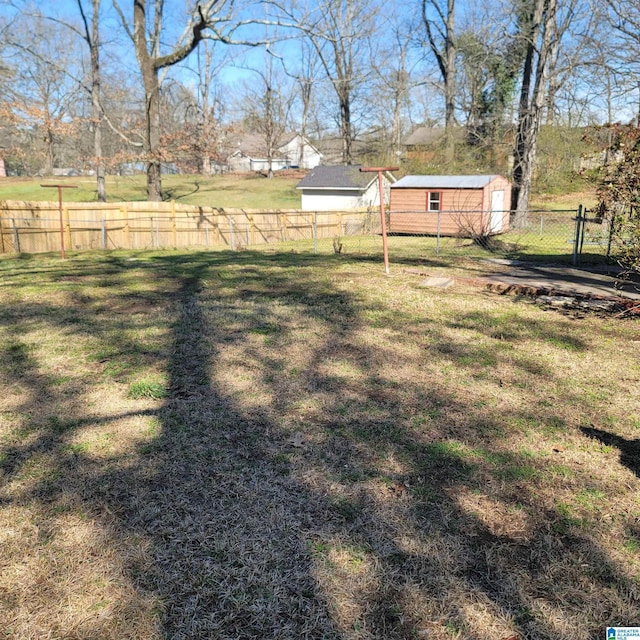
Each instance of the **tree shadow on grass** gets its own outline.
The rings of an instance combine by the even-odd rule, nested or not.
[[[128,321],[102,304],[98,320],[86,309],[68,326],[63,307],[45,306],[52,327],[59,323],[78,337],[92,331],[116,359],[123,359],[135,346],[126,330],[147,323],[152,329],[162,313],[171,317],[168,342],[150,355],[167,370],[167,398],[153,408],[141,407],[139,413],[156,412],[159,428],[155,436],[107,459],[69,448],[69,437],[83,427],[81,399],[71,408],[75,421],[52,441],[50,426],[34,433],[32,441],[12,445],[5,481],[20,475],[34,451],[52,454],[52,473],[3,496],[4,504],[28,504],[54,514],[68,502],[104,529],[104,545],[123,558],[122,575],[130,585],[130,601],[110,610],[111,619],[91,614],[75,637],[268,638],[335,638],[506,637],[513,632],[527,639],[575,638],[572,621],[589,635],[619,612],[621,599],[637,611],[630,583],[616,575],[606,553],[555,509],[541,510],[537,494],[546,463],[504,448],[502,429],[476,407],[473,390],[462,393],[437,372],[473,352],[456,346],[442,328],[432,327],[427,341],[416,330],[414,346],[402,352],[395,348],[409,323],[384,324],[374,331],[364,317],[372,310],[362,298],[338,287],[323,274],[299,269],[316,263],[313,257],[285,256],[200,254],[156,256],[134,268],[139,277],[153,279],[168,304],[157,307],[140,306]],[[42,377],[37,360],[16,350],[12,379],[31,390],[22,408],[52,414],[64,400],[50,378]],[[150,628],[117,625],[137,606]],[[79,399],[92,382],[87,375],[75,388]],[[127,305],[136,294],[119,292],[116,299]],[[130,414],[129,406],[121,414],[95,419],[99,423]],[[523,374],[531,373],[531,363],[520,362]],[[595,606],[589,594],[597,592],[602,604]],[[53,531],[57,516],[49,515],[49,530]],[[588,622],[576,620],[590,609]]]
[[[614,447],[620,451],[620,463],[625,466],[637,476],[640,478],[640,439],[633,440],[624,438],[610,432],[592,427],[581,427],[580,430],[588,437],[596,440],[605,445]]]

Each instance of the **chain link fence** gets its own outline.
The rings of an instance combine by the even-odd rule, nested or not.
[[[508,211],[499,212],[505,228],[499,231],[491,231],[473,224],[475,212],[446,211],[432,212],[431,220],[426,221],[426,212],[386,212],[388,254],[390,264],[422,259],[479,258],[498,257],[502,258],[576,265],[606,261],[615,257],[614,247],[611,243],[608,224],[590,215],[588,211],[580,208],[563,210],[530,210],[516,223]],[[308,239],[295,242],[280,243],[278,249],[359,255],[383,258],[383,244],[379,211],[370,211],[365,215],[344,220],[339,230],[334,230],[334,235],[321,237],[311,234]],[[413,232],[395,231],[394,218],[399,213],[403,215],[403,228],[414,228]]]

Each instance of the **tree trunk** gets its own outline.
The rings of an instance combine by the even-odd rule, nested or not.
[[[341,132],[343,151],[343,163],[350,166],[353,162],[352,136],[351,119],[351,112],[350,97],[348,93],[344,93],[340,98]]]
[[[94,153],[96,165],[97,198],[99,202],[106,202],[106,189],[105,170],[102,146],[102,128],[103,114],[100,102],[101,81],[100,74],[99,48],[100,44],[99,35],[99,22],[100,0],[92,0],[92,36],[90,42],[91,73],[92,85],[91,83],[92,119],[94,130]]]
[[[527,48],[523,71],[517,130],[514,152],[513,186],[511,207],[514,212],[514,226],[521,226],[526,222],[529,198],[535,164],[537,138],[544,112],[545,94],[550,49],[555,33],[555,27],[557,0],[534,0],[535,4],[531,13],[527,33],[523,34],[527,42]]]
[[[154,60],[147,50],[145,0],[139,0],[134,3],[134,43],[136,54],[142,75],[145,96],[146,122],[144,144],[144,149],[147,165],[147,196],[149,201],[162,201],[160,160],[159,159],[160,125],[160,95],[158,73]]]
[[[446,13],[436,0],[422,0],[422,18],[426,31],[429,45],[438,65],[444,86],[445,108],[445,154],[447,162],[453,160],[455,148],[455,138],[454,134],[455,120],[455,94],[456,90],[455,83],[456,51],[455,30],[455,0],[447,0]],[[433,7],[438,17],[437,23],[429,17],[428,7]]]
[[[446,58],[446,73],[444,77],[445,89],[445,122],[446,160],[449,162],[453,161],[455,149],[455,138],[454,134],[455,122],[455,92],[456,94],[455,72],[456,48],[454,40],[455,20],[455,0],[448,0],[448,10],[446,22],[445,54]]]

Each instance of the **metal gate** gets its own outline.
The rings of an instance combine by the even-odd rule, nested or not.
[[[574,250],[573,259],[574,267],[586,262],[599,262],[609,259],[611,254],[612,232],[610,221],[598,215],[596,211],[585,209],[581,204],[577,210],[574,244]]]

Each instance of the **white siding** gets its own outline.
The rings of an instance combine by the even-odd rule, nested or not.
[[[325,211],[346,210],[354,208],[358,208],[362,206],[360,192],[356,191],[340,191],[320,190],[306,190],[302,190],[301,205],[302,210],[309,211]]]
[[[354,190],[313,189],[309,188],[302,189],[301,202],[301,209],[307,211],[334,211],[372,207],[379,207],[379,188],[377,178],[370,185],[366,191]],[[389,181],[383,177],[383,187],[385,191],[385,200],[388,204],[389,194]]]
[[[304,146],[303,162],[300,164],[301,136],[297,136],[280,148],[279,152],[284,154],[288,158],[290,166],[297,166],[304,169],[312,169],[318,166],[321,162],[322,157],[320,153],[315,150],[312,146],[305,141]]]

